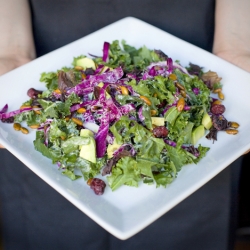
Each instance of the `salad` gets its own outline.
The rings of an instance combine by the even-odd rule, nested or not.
[[[63,174],[73,180],[83,177],[89,186],[99,195],[103,193],[107,183],[113,191],[124,185],[137,187],[140,182],[165,187],[173,181],[183,166],[193,163],[198,163],[206,154],[209,148],[198,144],[200,138],[205,136],[209,139],[216,140],[218,131],[225,131],[229,134],[238,134],[239,123],[233,122],[228,122],[223,115],[225,107],[222,103],[224,96],[222,92],[221,78],[213,71],[204,72],[200,66],[190,63],[186,69],[178,61],[174,61],[161,50],[151,50],[144,46],[138,49],[123,42],[116,40],[111,43],[104,43],[102,56],[91,55],[87,56],[82,55],[73,59],[72,67],[64,67],[56,72],[43,72],[39,81],[46,83],[46,90],[42,91],[30,88],[27,93],[29,98],[18,110],[9,112],[7,103],[0,111],[0,118],[2,122],[13,123],[14,129],[25,134],[29,133],[29,129],[36,129],[36,137],[34,141],[34,147],[46,157],[50,158]]]

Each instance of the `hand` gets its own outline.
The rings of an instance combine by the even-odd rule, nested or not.
[[[249,9],[250,7],[250,0],[216,0],[215,17],[215,28],[213,49],[213,53],[222,58],[249,72],[250,72],[250,30],[248,24],[250,21]]]
[[[33,39],[31,17],[29,2],[28,0],[14,0],[2,1],[0,0],[0,15],[1,19],[0,26],[0,75],[4,74],[11,70],[20,66],[28,62],[36,57],[35,48]],[[0,148],[4,148],[1,145]]]
[[[8,57],[0,57],[0,76],[20,66],[24,64],[29,62],[31,60],[27,58],[20,58],[22,57],[16,58]]]
[[[224,59],[241,68],[246,71],[250,72],[250,52],[246,52],[239,50],[237,51],[223,51],[216,53],[216,55]],[[250,151],[250,149],[249,149],[243,154],[248,154]]]
[[[249,52],[240,50],[236,51],[223,51],[216,53],[216,55],[224,59],[241,68],[246,71],[250,72],[250,50]]]

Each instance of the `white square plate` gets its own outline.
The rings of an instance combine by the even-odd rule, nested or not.
[[[73,182],[59,172],[57,166],[52,164],[50,160],[44,157],[32,147],[35,136],[35,132],[25,135],[14,131],[11,125],[0,122],[0,143],[3,145],[34,172],[83,212],[112,234],[121,239],[126,239],[134,235],[168,211],[207,182],[250,148],[250,100],[249,96],[250,90],[250,74],[219,58],[214,55],[177,38],[163,31],[137,19],[129,17],[123,19],[87,36],[37,59],[0,77],[0,108],[9,103],[9,111],[18,109],[21,103],[28,99],[26,93],[29,88],[45,89],[44,84],[39,82],[40,73],[54,71],[64,66],[70,66],[74,57],[83,54],[102,55],[103,41],[111,42],[116,39],[120,40],[125,39],[127,43],[138,48],[144,45],[151,49],[160,49],[174,60],[179,60],[183,66],[188,66],[189,62],[203,66],[205,71],[210,70],[215,71],[222,77],[223,91],[225,98],[224,103],[226,107],[225,117],[230,121],[236,121],[240,123],[239,134],[234,136],[223,133],[218,133],[218,140],[214,144],[205,138],[200,141],[202,145],[212,147],[205,158],[196,165],[190,165],[183,167],[176,180],[166,188],[156,188],[152,186],[142,185],[138,188],[122,187],[113,192],[107,187],[103,196],[96,196],[81,178]]]

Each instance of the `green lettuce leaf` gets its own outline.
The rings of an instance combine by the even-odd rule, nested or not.
[[[152,123],[151,115],[151,111],[150,107],[146,104],[143,104],[142,113],[145,118],[144,122],[147,128],[150,130],[153,128]]]
[[[41,74],[40,81],[41,82],[45,82],[47,89],[52,90],[54,90],[58,88],[58,80],[57,73],[55,72],[47,72],[49,73],[44,72]]]
[[[66,140],[61,142],[61,147],[64,153],[67,154],[75,150],[79,149],[79,146],[87,144],[89,144],[90,141],[89,138],[80,136],[74,136]]]
[[[173,122],[168,124],[169,133],[168,136],[171,140],[176,141],[178,141],[179,138],[182,133],[185,134],[186,132],[184,131],[186,127],[189,122],[190,115],[189,113],[185,111],[179,112],[177,111],[179,114],[174,121],[174,124]],[[174,118],[174,112],[172,112],[173,116]],[[191,130],[187,129],[187,132]],[[188,139],[187,136],[186,139]]]
[[[136,187],[138,186],[138,182],[141,180],[140,176],[140,172],[137,166],[137,163],[133,158],[129,157],[125,157],[120,159],[116,165],[117,166],[112,169],[112,175],[107,177],[109,185],[113,191],[123,185],[127,185]]]
[[[36,134],[36,138],[33,143],[35,148],[35,150],[39,151],[41,153],[46,157],[52,160],[53,163],[55,163],[60,160],[61,156],[62,156],[61,149],[58,147],[51,147],[49,148],[44,145],[44,133],[39,131],[37,131]]]
[[[194,162],[194,158],[196,158],[185,150],[181,148],[177,148],[167,145],[166,146],[167,150],[170,160],[171,161],[173,162],[176,168],[176,171],[179,172],[183,166]]]
[[[133,136],[133,141],[137,144],[142,142],[143,138],[146,136],[147,139],[151,138],[152,133],[141,125],[136,122],[133,122],[133,125],[126,134],[128,135],[126,136],[131,135],[132,138]]]
[[[152,167],[152,166],[156,165],[156,162],[150,160],[137,157],[136,159],[137,163],[137,167],[142,175],[146,175],[145,176],[153,178]]]
[[[143,138],[139,141],[141,145],[140,149],[139,147],[139,151],[138,155],[143,158],[159,161],[160,155],[162,151],[166,144],[164,143],[163,139],[159,138],[150,137],[150,138],[147,136],[143,136]]]
[[[122,116],[119,121],[115,122],[110,128],[111,133],[112,132],[116,139],[117,144],[122,144],[124,143],[126,139],[130,139],[129,135],[124,138],[124,135],[127,135],[128,133],[131,121],[127,116]]]
[[[154,173],[154,178],[157,187],[162,186],[166,187],[166,185],[170,184],[176,177],[176,172],[177,174],[176,168],[173,162],[171,161],[169,161],[164,164],[158,164],[156,165],[160,171],[156,171],[156,173]]]
[[[81,56],[75,57],[73,59],[72,65],[74,68],[77,64],[77,61],[80,59],[87,57],[83,55],[79,55]],[[64,69],[64,71],[65,71],[65,70]]]
[[[78,179],[82,177],[80,175],[76,175],[74,172],[74,171],[67,169],[63,171],[62,174],[66,176],[72,180],[72,181]]]
[[[170,107],[165,114],[164,117],[167,122],[169,122],[169,124],[174,125],[175,121],[179,115],[180,113],[175,106],[171,107]]]
[[[185,128],[180,132],[179,137],[177,141],[177,147],[179,147],[183,145],[184,144],[191,144],[192,140],[191,141],[192,132],[194,125],[194,123],[190,122],[188,122]]]
[[[40,124],[46,120],[46,117],[45,117],[41,115],[37,115],[32,109],[31,111],[25,112],[19,114],[14,117],[15,121],[15,122],[20,123],[25,121],[26,122],[28,126]]]
[[[97,162],[96,164],[93,163],[80,157],[78,157],[75,163],[75,168],[76,168],[80,170],[85,180],[87,180],[91,178],[93,178],[100,173],[100,170],[103,165]]]
[[[210,148],[201,146],[200,144],[198,147],[199,154],[200,153],[198,157],[195,159],[194,160],[195,163],[198,163],[201,159],[205,157],[207,152],[211,149]]]

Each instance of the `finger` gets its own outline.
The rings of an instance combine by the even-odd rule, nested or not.
[[[250,149],[246,151],[243,155],[248,154],[250,151]]]

